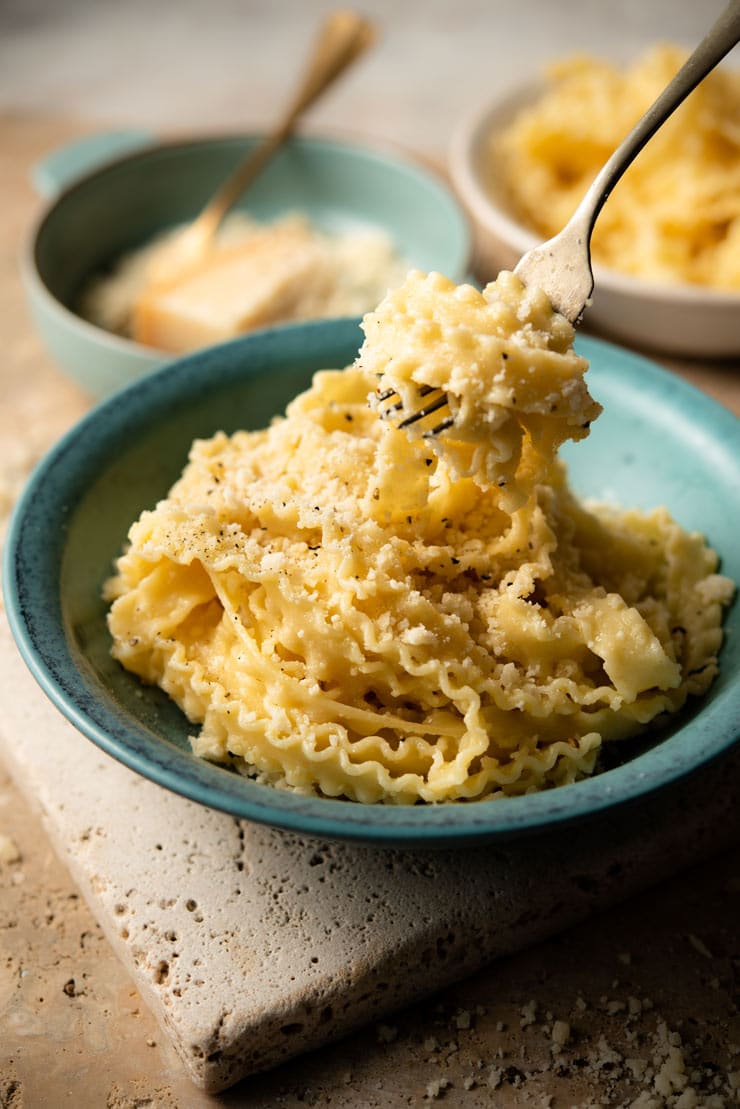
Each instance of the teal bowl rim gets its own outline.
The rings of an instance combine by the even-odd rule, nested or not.
[[[131,743],[131,727],[111,705],[88,695],[80,678],[62,622],[48,616],[61,601],[53,555],[43,537],[65,529],[65,514],[89,484],[91,444],[110,459],[146,410],[148,423],[180,397],[193,395],[216,368],[230,382],[256,372],[248,364],[250,347],[257,344],[285,359],[311,341],[312,333],[323,331],[335,343],[353,344],[360,336],[357,320],[340,319],[296,324],[260,332],[202,351],[161,368],[101,403],[70,429],[37,466],[12,514],[5,547],[2,576],[10,628],[27,665],[44,692],[71,723],[100,748],[142,776],[188,798],[238,817],[309,835],[379,844],[436,847],[519,837],[599,815],[616,806],[634,802],[683,779],[726,751],[740,736],[740,681],[735,680],[686,723],[693,731],[690,759],[676,760],[670,744],[685,728],[631,761],[580,782],[517,798],[421,806],[364,805],[356,802],[301,796],[240,777],[134,728],[138,746]],[[670,392],[679,406],[737,443],[740,464],[739,422],[727,409],[647,359],[600,340],[579,336],[579,351],[592,361],[607,354],[615,373],[632,375],[648,398],[651,388]],[[219,363],[229,351],[241,356],[225,370]],[[35,561],[36,575],[26,573],[29,558]],[[40,511],[44,529],[37,528]]]
[[[179,139],[157,141],[119,156],[106,159],[102,164],[82,175],[65,188],[43,209],[26,239],[20,254],[19,265],[23,281],[31,292],[40,297],[46,308],[65,325],[73,325],[90,338],[105,347],[142,356],[169,356],[158,349],[110,332],[84,319],[65,305],[54,293],[41,276],[37,258],[39,241],[48,222],[54,219],[59,205],[74,191],[88,186],[91,180],[100,177],[128,162],[143,161],[157,153],[192,147],[205,147],[234,142],[253,142],[265,136],[259,132],[230,132]],[[410,177],[422,181],[425,187],[432,187],[446,206],[449,216],[456,219],[460,261],[456,271],[446,275],[455,280],[462,280],[468,271],[472,255],[473,236],[470,220],[458,197],[439,171],[415,160],[411,154],[378,141],[355,137],[351,139],[307,133],[293,136],[287,145],[344,151],[380,163],[390,164]]]

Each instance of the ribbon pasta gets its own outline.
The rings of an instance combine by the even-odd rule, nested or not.
[[[716,672],[722,606],[732,586],[716,574],[716,557],[699,536],[684,533],[662,508],[647,514],[581,506],[570,492],[555,450],[566,437],[582,437],[599,410],[582,380],[587,364],[573,352],[571,326],[508,273],[482,293],[414,272],[365,321],[367,340],[354,367],[321,373],[268,429],[195,442],[184,474],[163,501],[135,522],[107,589],[114,656],[146,682],[159,684],[200,728],[191,740],[195,751],[276,786],[369,803],[460,801],[514,795],[574,781],[593,772],[601,743],[627,737],[707,688]],[[436,443],[394,428],[367,402],[380,372],[402,392],[421,379],[446,388],[462,419]]]
[[[740,72],[721,67],[709,74],[645,147],[609,197],[595,227],[592,242],[594,261],[639,278],[670,284],[685,283],[731,291],[740,291]],[[519,218],[545,239],[561,231],[607,158],[643,115],[685,61],[686,51],[666,44],[652,48],[624,70],[602,60],[580,54],[551,67],[542,96],[518,113],[502,133],[491,136],[488,152],[491,175],[500,178],[508,201]]]

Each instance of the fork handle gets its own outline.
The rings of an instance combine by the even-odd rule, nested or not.
[[[277,126],[261,141],[212,196],[192,226],[198,226],[207,240],[213,235],[227,213],[231,209],[247,187],[291,135],[303,114],[334,82],[357,59],[373,44],[375,37],[374,26],[369,20],[349,9],[342,9],[329,13],[320,29],[307,69],[304,73],[299,87]]]
[[[699,83],[740,40],[740,0],[729,0],[727,7],[675,76],[632,130],[612,154],[594,180],[575,211],[571,222],[580,226],[582,232],[589,238],[596,219],[609,195],[631,163],[665,121]]]

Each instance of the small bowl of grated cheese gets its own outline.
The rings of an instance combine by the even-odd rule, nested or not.
[[[585,324],[636,347],[679,356],[733,358],[740,352],[740,72],[722,66],[708,76],[649,143],[616,186],[599,217],[592,240],[595,291]],[[512,90],[462,122],[453,138],[450,167],[455,187],[483,233],[483,264],[510,269],[527,250],[561,231],[601,166],[681,66],[687,53],[674,45],[656,46],[627,67],[581,54],[551,65],[544,78]]]
[[[22,259],[22,275],[36,327],[62,369],[94,397],[104,397],[180,355],[249,332],[317,318],[355,318],[371,308],[413,266],[436,269],[459,281],[469,271],[470,231],[463,210],[445,182],[409,157],[364,143],[301,134],[285,144],[226,217],[206,257],[174,274],[164,263],[179,230],[193,220],[221,182],[259,141],[258,135],[220,136],[164,142],[138,132],[92,136],[50,153],[34,170],[34,183],[51,201],[31,234]]]

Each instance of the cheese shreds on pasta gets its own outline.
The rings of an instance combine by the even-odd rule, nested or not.
[[[594,259],[605,266],[646,279],[670,284],[686,283],[740,291],[740,72],[722,67],[709,74],[650,141],[614,189],[597,221],[592,242]],[[563,228],[603,164],[679,69],[687,54],[676,46],[664,45],[655,47],[624,70],[604,61],[581,54],[550,67],[544,93],[530,106],[523,109],[501,133],[491,137],[489,155],[492,172],[503,181],[505,194],[518,218],[547,239]]]
[[[159,684],[201,729],[191,738],[195,752],[279,787],[372,803],[446,802],[516,795],[574,781],[593,772],[601,743],[624,739],[708,688],[717,670],[722,606],[733,590],[701,536],[683,531],[662,508],[648,513],[582,505],[572,496],[556,452],[563,440],[583,438],[600,410],[583,381],[587,365],[572,349],[573,329],[540,294],[506,272],[482,292],[414,271],[364,321],[366,340],[353,367],[323,371],[268,429],[196,441],[183,474],[165,499],[137,520],[107,590],[114,656],[146,682]],[[434,440],[398,429],[367,401],[381,381],[405,396],[413,382],[443,387],[460,420]]]

